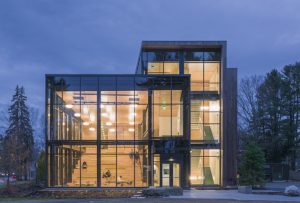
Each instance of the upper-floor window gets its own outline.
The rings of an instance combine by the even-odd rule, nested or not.
[[[184,54],[184,74],[191,74],[191,91],[207,91],[219,93],[220,87],[219,89],[220,83],[220,53],[211,51],[207,52],[193,51],[186,51]]]
[[[151,52],[144,52],[143,54],[144,68],[147,69],[148,74],[179,74],[179,56],[178,52],[174,51],[155,51]]]

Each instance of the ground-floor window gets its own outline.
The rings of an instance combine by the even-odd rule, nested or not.
[[[52,146],[48,158],[48,162],[49,185],[53,187],[95,187],[99,186],[104,187],[148,187],[148,175],[149,171],[148,162],[148,145],[136,145],[132,144],[132,145],[68,145]],[[97,156],[97,152],[100,151],[100,157]],[[98,158],[100,163],[98,166]],[[97,150],[98,146],[101,148]]]
[[[191,173],[190,177],[191,185],[219,185],[220,183],[220,150],[218,149],[192,149],[191,156]]]

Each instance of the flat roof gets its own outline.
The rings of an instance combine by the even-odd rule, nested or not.
[[[141,48],[144,49],[172,49],[191,48],[219,48],[226,47],[227,41],[223,40],[225,41],[220,40],[222,41],[142,41]]]
[[[190,74],[153,74],[149,75],[141,74],[67,74],[61,73],[63,74],[45,74],[45,77],[149,77],[147,78],[154,77],[190,77]]]

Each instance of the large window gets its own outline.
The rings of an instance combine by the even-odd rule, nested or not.
[[[183,117],[182,94],[182,90],[154,90],[153,93],[153,136],[157,138],[164,137],[179,136],[183,136]]]
[[[97,157],[96,155],[97,151],[97,147],[92,145],[61,145],[59,146],[53,146],[50,151],[49,158],[49,168],[50,186],[57,187],[97,187]]]
[[[201,141],[207,143],[219,143],[220,139],[220,100],[192,100],[191,103],[191,140],[194,141]]]
[[[187,103],[187,97],[183,95],[183,89],[188,87],[188,76],[126,76],[73,76],[52,76],[47,79],[47,139],[49,187],[60,187],[148,187],[149,172],[149,151],[148,146],[149,134],[148,129],[152,129],[156,138],[183,135],[183,101]],[[171,61],[178,56],[165,54],[165,58]]]
[[[97,140],[97,106],[96,108],[97,101],[97,97],[98,77],[83,78],[77,77],[72,77],[56,78],[55,83],[57,91],[54,91],[54,99],[52,121],[53,119],[53,134],[51,139],[56,140]],[[86,85],[80,85],[81,83]]]
[[[101,187],[144,187],[148,186],[148,147],[145,145],[102,145],[101,152]]]
[[[218,149],[192,149],[191,154],[191,175],[190,177],[191,185],[219,185],[220,183],[220,150]]]
[[[145,67],[147,70],[148,74],[179,74],[179,56],[178,52],[172,51],[158,51],[154,52],[144,52],[144,61]]]
[[[101,98],[100,102],[101,114],[101,140],[105,141],[108,140],[144,140],[148,138],[148,91],[143,89],[139,87],[135,87],[133,82],[131,87],[127,87],[126,85],[121,83],[122,81],[121,79],[117,87],[118,91],[101,91]],[[124,78],[128,81],[128,80],[135,81],[137,84],[137,86],[141,84],[133,78]]]
[[[184,53],[185,58],[184,67],[184,73],[187,74],[191,74],[191,91],[207,91],[212,92],[219,93],[220,89],[219,87],[220,85],[220,56],[219,52],[205,52],[189,51]]]

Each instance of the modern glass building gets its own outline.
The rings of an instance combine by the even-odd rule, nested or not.
[[[108,74],[94,75],[72,75],[68,74],[58,75],[46,75],[46,133],[47,177],[48,187],[101,187],[105,188],[116,187],[179,186],[184,188],[197,187],[220,187],[235,184],[236,170],[236,97],[237,69],[226,67],[226,42],[222,41],[213,42],[195,41],[191,42],[183,41],[143,41],[135,74],[115,75]]]

